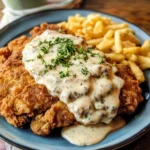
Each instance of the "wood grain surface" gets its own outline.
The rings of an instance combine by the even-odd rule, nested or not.
[[[137,25],[142,28],[147,32],[150,33],[150,0],[84,0],[81,7],[83,8],[95,10],[111,14],[121,17]],[[139,139],[125,147],[118,150],[150,150],[150,131],[143,136]],[[1,0],[0,1],[0,18],[2,17],[2,13],[1,11],[3,8],[4,7],[1,1]],[[148,117],[150,116],[145,116]]]
[[[91,9],[107,13],[115,15],[123,18],[137,25],[145,30],[150,33],[150,0],[84,0],[84,5],[83,7],[87,9]]]

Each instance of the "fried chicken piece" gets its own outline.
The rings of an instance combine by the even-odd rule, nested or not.
[[[0,115],[6,118],[8,122],[16,127],[21,127],[25,124],[31,122],[31,128],[33,132],[39,135],[48,135],[53,128],[68,126],[75,123],[75,120],[73,114],[69,112],[67,106],[62,102],[61,102],[56,98],[51,96],[45,86],[37,84],[24,67],[22,60],[22,51],[26,43],[27,43],[35,37],[43,32],[47,29],[51,29],[58,30],[58,27],[55,25],[49,25],[45,23],[40,26],[41,27],[36,27],[30,32],[32,36],[30,37],[23,36],[10,42],[6,47],[0,49]],[[121,104],[119,110],[119,114],[129,114],[134,112],[138,104],[138,103],[142,101],[141,90],[138,82],[134,77],[129,68],[122,66],[118,66],[118,75],[125,80],[125,84],[121,92],[120,98]]]
[[[21,126],[29,120],[28,118],[29,118],[44,111],[50,107],[54,103],[59,100],[57,98],[53,98],[48,92],[45,86],[40,85],[35,83],[34,79],[30,76],[28,72],[25,70],[21,60],[19,59],[23,56],[21,56],[21,52],[16,52],[11,55],[0,68],[0,102],[1,100],[0,114],[6,118],[9,123],[14,125],[15,126]],[[22,117],[21,122],[18,118]]]
[[[119,115],[129,114],[134,113],[138,105],[143,99],[143,98],[141,95],[142,91],[140,87],[139,88],[139,83],[135,78],[130,69],[126,66],[119,64],[118,66],[117,64],[118,71],[117,75],[126,81],[121,91],[120,98],[120,106],[118,112]],[[58,119],[63,117],[67,115],[62,115],[65,111],[62,106],[66,107],[65,105],[58,104],[56,103],[44,114],[39,115],[32,121],[30,126],[32,131],[37,134],[40,135],[47,135],[50,133],[50,129],[52,129],[56,127],[62,127],[61,119],[60,121]],[[69,124],[70,119],[68,121],[66,120],[68,124],[63,125],[64,126],[68,126]],[[54,110],[55,107],[59,108],[59,112],[58,109],[56,114],[56,109]],[[73,116],[69,115],[68,117],[62,119],[64,119],[69,118],[69,116],[71,117]],[[56,125],[54,124],[57,122],[61,122]],[[60,113],[61,117],[58,117]],[[57,119],[55,119],[53,118],[57,117]],[[59,107],[57,106],[60,105],[61,107]],[[61,125],[61,126],[59,126],[60,123]],[[67,114],[68,116],[68,113],[66,113]]]
[[[0,51],[0,115],[4,117],[5,117],[8,122],[16,127],[21,127],[28,122],[34,117],[39,114],[43,113],[47,110],[51,108],[54,104],[58,102],[58,99],[50,95],[46,87],[42,85],[37,84],[24,67],[22,60],[22,48],[23,50],[25,44],[31,40],[35,35],[36,31],[35,32],[33,28],[33,36],[29,38],[25,36],[23,36],[10,42],[7,47],[1,48]],[[45,28],[55,29],[59,28],[55,25],[48,25],[46,26],[45,24],[41,26],[41,30],[39,30],[38,34],[44,31]],[[68,112],[68,116],[72,115],[65,106],[66,112],[67,114]],[[71,118],[70,123],[73,122]],[[64,123],[65,125],[65,121],[64,119]],[[62,124],[63,126],[63,122],[62,120]]]
[[[37,134],[42,136],[50,134],[50,131],[55,128],[68,126],[72,124],[74,120],[74,118],[73,114],[69,113],[69,111],[67,107],[63,102],[59,101],[53,105],[51,105],[53,106],[44,113],[46,114],[43,114],[37,115],[35,119],[33,120],[32,121],[30,125],[32,131]]]
[[[126,66],[119,64],[118,66],[117,64],[118,71],[117,75],[123,79],[124,79],[125,83],[121,91],[120,96],[120,106],[118,112],[120,114],[129,114],[134,113],[139,103],[143,101],[143,99],[142,94],[141,96],[142,91],[139,85],[139,83],[136,79],[134,75],[132,73],[130,69]]]

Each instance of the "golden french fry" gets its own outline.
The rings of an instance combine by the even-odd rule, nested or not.
[[[137,56],[134,54],[126,54],[125,57],[129,60],[133,62],[136,62],[137,60]]]
[[[134,34],[130,32],[129,34],[128,34],[131,41],[132,42],[137,44],[138,46],[140,44],[140,40],[136,38]]]
[[[82,27],[87,28],[85,27],[92,26],[94,25],[94,22],[92,20],[88,19],[86,20],[82,23]]]
[[[140,70],[145,70],[150,68],[150,64],[141,64],[138,66],[142,69]]]
[[[127,66],[128,65],[128,61],[124,60],[123,60],[119,63],[126,65]]]
[[[115,37],[114,35],[115,41],[115,52],[117,53],[121,53],[122,51],[122,45],[121,41],[120,32],[119,31],[115,31]]]
[[[74,26],[72,25],[71,25],[68,27],[71,32],[76,33],[78,29]]]
[[[146,42],[145,40],[142,46],[143,51],[144,49],[148,51],[149,53],[150,51],[150,40],[146,40]]]
[[[140,40],[138,40],[132,32],[130,32],[127,34],[122,36],[121,39],[124,41],[128,40],[131,41],[131,42],[137,44],[135,45],[139,45],[140,44]]]
[[[77,29],[77,33],[78,33],[82,34],[82,30],[81,29]]]
[[[91,40],[92,39],[91,35],[87,33],[86,35],[85,33],[83,37],[87,40]]]
[[[103,24],[107,26],[108,25],[112,24],[112,22],[110,18],[105,17],[101,17],[101,19],[103,22]]]
[[[146,55],[149,57],[150,57],[150,52]]]
[[[111,40],[104,40],[99,44],[96,46],[98,49],[104,52],[106,52],[111,48],[114,43],[114,39],[109,39]]]
[[[78,22],[70,22],[72,23],[70,24],[76,28],[80,28],[81,24]]]
[[[131,47],[127,48],[123,48],[123,54],[138,54],[141,48],[139,47]]]
[[[135,76],[138,81],[140,82],[144,82],[145,78],[144,77],[144,73],[142,71],[134,62],[128,61],[129,66],[132,72]]]
[[[115,54],[115,45],[112,45],[111,49]]]
[[[83,28],[82,31],[83,34],[89,34],[91,37],[93,34],[93,28],[90,26],[86,27],[88,28]]]
[[[93,13],[92,15],[92,13],[88,15],[87,14],[87,18],[92,18],[96,16],[94,15],[98,15],[101,16],[99,14],[95,14]]]
[[[105,32],[94,33],[94,31],[92,37],[93,39],[102,38],[103,38],[105,34]]]
[[[131,42],[132,41],[122,41],[122,44],[123,48],[136,47],[136,44]]]
[[[105,40],[112,38],[113,34],[114,36],[114,31],[113,30],[109,30],[109,32],[108,30],[104,37],[104,41]]]
[[[95,46],[99,44],[99,43],[103,41],[103,38],[98,38],[100,39],[94,39],[86,41],[87,44]]]
[[[137,58],[138,63],[141,64],[150,64],[150,58],[148,57],[138,55]]]
[[[68,17],[68,22],[76,22],[77,21],[76,18],[77,17],[71,16]]]
[[[93,29],[94,33],[99,33],[104,32],[104,27],[102,22],[100,21],[96,22],[96,23],[94,27],[94,31]]]
[[[141,55],[145,55],[146,56],[150,51],[150,40],[145,40],[147,41],[144,41],[143,45],[142,45],[140,53]]]
[[[130,30],[129,28],[124,28],[122,29],[115,30],[120,32],[120,34],[127,34],[131,31]]]
[[[84,37],[84,36],[81,29],[77,29],[76,33],[74,34],[77,36],[79,36]]]
[[[102,21],[102,17],[98,14],[91,14],[87,16],[87,19],[94,21],[95,23],[99,21]]]
[[[109,25],[106,27],[108,31],[109,30],[116,30],[120,29],[127,28],[129,25],[125,23],[121,23],[123,24],[117,24]]]
[[[110,58],[112,60],[116,62],[120,62],[124,60],[125,58],[125,56],[121,54],[109,53],[104,54],[106,55],[106,58]]]

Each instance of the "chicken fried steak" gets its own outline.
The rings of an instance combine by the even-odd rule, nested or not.
[[[48,135],[51,129],[68,126],[75,123],[75,120],[73,115],[68,109],[66,105],[55,97],[52,97],[45,86],[37,84],[34,79],[30,75],[27,70],[26,70],[22,61],[22,51],[26,43],[28,43],[32,39],[43,32],[47,29],[58,30],[57,25],[49,25],[44,23],[40,27],[36,27],[30,32],[32,37],[23,36],[10,42],[6,47],[0,49],[0,115],[4,117],[8,122],[16,127],[22,127],[24,124],[29,123],[33,132],[39,135]],[[143,99],[141,95],[141,90],[138,82],[135,78],[131,71],[128,67],[121,65],[117,65],[118,71],[117,75],[123,79],[124,79],[125,83],[121,91],[120,98],[120,103],[119,114],[128,114],[133,113],[136,109],[138,105]]]

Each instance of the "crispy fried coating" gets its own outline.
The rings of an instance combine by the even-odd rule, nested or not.
[[[42,33],[46,28],[53,29],[57,29],[59,28],[55,25],[50,25],[44,24],[39,27],[34,28],[31,32],[33,35],[29,38],[25,36],[23,36],[19,38],[14,40],[8,44],[8,46],[0,49],[0,115],[4,117],[5,117],[8,122],[16,127],[21,127],[39,114],[46,112],[49,109],[56,103],[58,102],[58,99],[50,95],[45,86],[37,84],[27,71],[25,69],[22,60],[22,48],[23,50],[25,44],[31,40],[34,36]],[[73,116],[72,115],[65,106],[63,108],[67,110],[65,111],[69,115]],[[67,122],[69,121],[65,122],[67,120],[62,120],[62,126],[69,123]],[[70,125],[74,119],[70,117]],[[58,124],[54,125],[57,127],[61,126],[61,124],[57,125]],[[56,109],[56,114],[58,110],[59,111],[59,105],[57,111]],[[61,111],[62,107],[60,107]]]
[[[22,127],[24,124],[29,123],[32,131],[39,135],[48,135],[53,128],[68,126],[75,123],[75,120],[73,114],[69,112],[68,108],[64,103],[59,101],[58,98],[52,97],[49,93],[45,86],[37,84],[24,67],[22,60],[22,51],[26,43],[27,43],[35,37],[45,31],[45,29],[49,29],[58,30],[58,27],[55,25],[49,25],[44,23],[39,27],[35,27],[30,33],[32,37],[23,36],[12,41],[5,47],[0,49],[0,115],[6,118],[8,122],[16,127]],[[121,104],[119,110],[119,114],[129,114],[134,112],[137,106],[143,99],[141,95],[141,90],[138,82],[128,67],[118,65],[118,75],[125,80],[125,84],[121,92],[120,97]]]
[[[37,134],[40,135],[48,135],[50,133],[51,129],[53,129],[57,127],[61,127],[64,126],[62,127],[69,126],[71,123],[72,125],[72,120],[74,120],[74,118],[73,114],[69,113],[68,114],[68,109],[66,105],[60,101],[59,101],[53,105],[51,105],[53,106],[44,113],[46,114],[43,114],[37,115],[35,119],[31,121],[31,122],[30,126],[32,131]]]
[[[17,52],[13,53],[4,63],[1,67],[0,70],[0,102],[1,100],[0,114],[6,118],[9,123],[14,125],[15,126],[21,126],[28,121],[28,118],[33,116],[44,111],[50,107],[54,102],[58,100],[58,99],[51,97],[46,88],[47,87],[37,84],[36,84],[34,80],[24,68],[23,64],[21,60],[22,56],[21,52]],[[18,117],[24,118],[24,122],[23,119],[19,120]]]
[[[126,66],[119,64],[121,65],[117,65],[118,71],[117,75],[123,79],[124,79],[125,83],[121,91],[120,96],[120,105],[118,113],[121,114],[129,114],[134,113],[139,103],[143,101],[143,99],[142,94],[141,96],[142,91],[139,85],[139,83],[136,79],[134,75],[132,73],[130,69]]]
[[[136,79],[134,75],[132,73],[130,69],[126,66],[119,64],[118,66],[117,64],[118,71],[117,75],[123,79],[124,79],[125,83],[121,91],[120,96],[120,106],[118,112],[119,115],[131,114],[134,113],[139,103],[143,101],[143,97],[141,95],[142,91],[140,87],[139,88],[139,83]],[[70,115],[67,117],[67,116],[63,114],[63,115],[60,113],[64,113],[66,111],[63,109],[63,105],[59,104],[62,108],[62,110],[61,111],[57,111],[58,113],[57,115],[56,110],[53,109],[59,106],[56,103],[53,107],[48,110],[47,111],[43,116],[43,114],[39,115],[32,121],[30,126],[33,132],[40,135],[47,135],[50,133],[50,129],[52,129],[56,127],[55,122],[58,122],[59,118],[66,116],[66,120],[67,119],[65,123],[69,123],[67,124],[64,125],[69,125],[69,124],[70,119],[67,118],[73,117]],[[54,121],[53,117],[59,116],[59,114],[63,116],[59,117]],[[64,105],[63,103],[64,107],[66,107],[65,105]],[[67,112],[66,114],[68,115]],[[60,120],[59,122],[61,122]],[[54,126],[53,124],[54,122]]]

